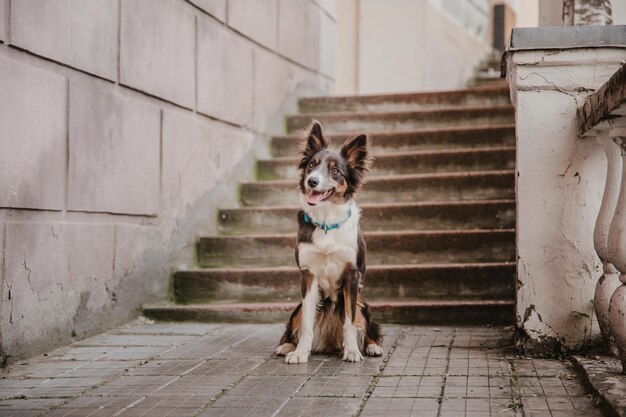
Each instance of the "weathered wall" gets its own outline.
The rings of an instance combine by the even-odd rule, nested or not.
[[[217,207],[237,205],[236,181],[252,178],[254,156],[265,152],[266,134],[283,129],[282,113],[295,110],[296,96],[330,91],[334,81],[334,1],[292,0],[106,0],[78,1],[0,0],[0,275],[0,341],[3,357],[11,359],[30,355],[124,321],[137,314],[142,303],[166,299],[170,272],[193,264],[193,244],[196,236],[214,231]]]
[[[566,348],[575,349],[587,344],[599,335],[593,307],[595,285],[601,274],[601,264],[593,247],[593,231],[600,204],[606,176],[606,160],[603,152],[593,139],[576,137],[576,110],[588,95],[603,84],[626,60],[626,49],[605,48],[587,49],[513,51],[508,64],[508,77],[516,110],[517,156],[517,239],[518,262],[517,303],[517,326],[534,342],[556,346],[560,343]]]

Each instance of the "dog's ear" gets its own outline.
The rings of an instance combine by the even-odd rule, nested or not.
[[[309,160],[317,153],[323,149],[327,148],[328,144],[324,138],[321,125],[318,121],[313,121],[309,128],[306,129],[305,134],[301,142],[301,152],[302,158],[298,165],[298,169],[305,169]]]
[[[374,159],[370,153],[370,138],[366,134],[362,134],[350,139],[346,140],[342,146],[340,153],[343,158],[347,161],[349,167],[355,172],[356,176],[359,180],[362,180],[368,171]]]

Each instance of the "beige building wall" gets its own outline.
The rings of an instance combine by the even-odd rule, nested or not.
[[[142,303],[167,300],[170,272],[194,265],[194,242],[198,236],[215,232],[217,208],[237,206],[237,181],[252,179],[254,156],[265,153],[267,134],[284,129],[283,113],[295,110],[297,96],[331,91],[333,85],[336,12],[334,0],[168,0],[12,1],[0,0],[0,276],[0,360],[10,360],[41,352],[137,316]]]
[[[341,94],[358,94],[447,89],[463,87],[472,76],[476,66],[486,57],[490,50],[488,42],[488,1],[476,0],[466,0],[453,4],[439,0],[346,0],[339,8],[338,15],[337,92]]]

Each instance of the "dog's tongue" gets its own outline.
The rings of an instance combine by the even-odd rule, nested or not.
[[[315,191],[311,191],[308,195],[307,198],[307,203],[310,205],[316,205],[320,203],[324,195],[324,193]]]

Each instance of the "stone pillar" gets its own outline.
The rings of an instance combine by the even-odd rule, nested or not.
[[[597,132],[596,140],[603,147],[607,160],[607,172],[602,201],[594,232],[594,246],[603,266],[603,273],[597,282],[594,297],[594,306],[601,333],[608,347],[613,353],[617,355],[617,348],[615,344],[609,321],[609,304],[611,297],[616,289],[620,284],[619,273],[609,259],[608,244],[609,231],[614,215],[619,195],[622,172],[622,161],[620,147],[610,138],[607,130]]]
[[[626,168],[626,131],[625,127],[610,129],[610,136],[621,148],[622,167],[621,188],[616,208],[615,215],[611,224],[608,243],[608,250],[609,258],[619,271],[621,284],[615,291],[610,301],[609,316],[610,324],[619,352],[619,357],[622,363],[623,373],[626,373]]]

